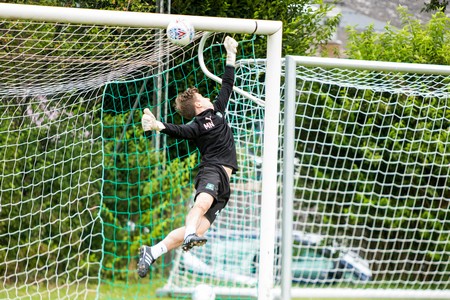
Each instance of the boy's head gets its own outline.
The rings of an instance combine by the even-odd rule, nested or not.
[[[194,118],[198,114],[202,112],[207,109],[212,109],[213,105],[209,99],[202,96],[199,92],[197,88],[191,87],[182,93],[178,95],[175,101],[175,106],[176,110],[180,113],[182,117],[189,119]]]

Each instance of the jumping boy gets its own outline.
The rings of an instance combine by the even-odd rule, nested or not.
[[[163,254],[180,246],[185,251],[189,251],[192,247],[204,245],[207,241],[204,235],[222,209],[226,206],[230,196],[230,178],[238,169],[234,139],[232,131],[225,118],[225,112],[234,84],[234,75],[237,47],[238,43],[232,37],[226,37],[224,44],[227,53],[225,70],[220,91],[213,104],[209,98],[203,97],[196,88],[190,88],[176,97],[176,109],[185,119],[193,119],[192,122],[182,125],[178,125],[157,121],[148,108],[144,109],[142,124],[146,136],[151,136],[153,130],[159,131],[172,137],[180,139],[185,139],[193,141],[199,150],[201,159],[198,173],[195,180],[195,186],[196,192],[193,206],[186,217],[185,226],[173,230],[161,241],[152,247],[143,245],[140,249],[138,267],[138,273],[141,278],[145,277],[154,261]]]

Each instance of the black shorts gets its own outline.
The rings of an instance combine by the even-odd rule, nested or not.
[[[219,165],[208,165],[206,166],[202,166],[199,170],[195,180],[195,185],[196,193],[194,201],[200,193],[206,193],[211,195],[214,199],[214,200],[210,208],[206,213],[205,216],[209,221],[212,224],[221,211],[227,204],[230,197],[230,184],[229,180],[228,175],[223,167]]]

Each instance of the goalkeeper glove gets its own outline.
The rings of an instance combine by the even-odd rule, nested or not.
[[[160,130],[160,126],[157,124],[160,123],[156,119],[154,115],[152,113],[148,108],[145,108],[143,112],[144,113],[142,117],[142,126],[144,131],[154,130],[158,131]]]
[[[225,38],[224,45],[224,46],[227,52],[226,61],[226,65],[235,67],[236,56],[238,43],[232,38],[228,36]]]

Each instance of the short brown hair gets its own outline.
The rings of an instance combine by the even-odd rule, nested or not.
[[[193,87],[190,87],[185,91],[179,94],[176,99],[175,102],[175,107],[182,117],[189,119],[193,119],[196,115],[195,108],[194,104],[196,100],[195,99],[194,94],[199,92],[197,88]]]

